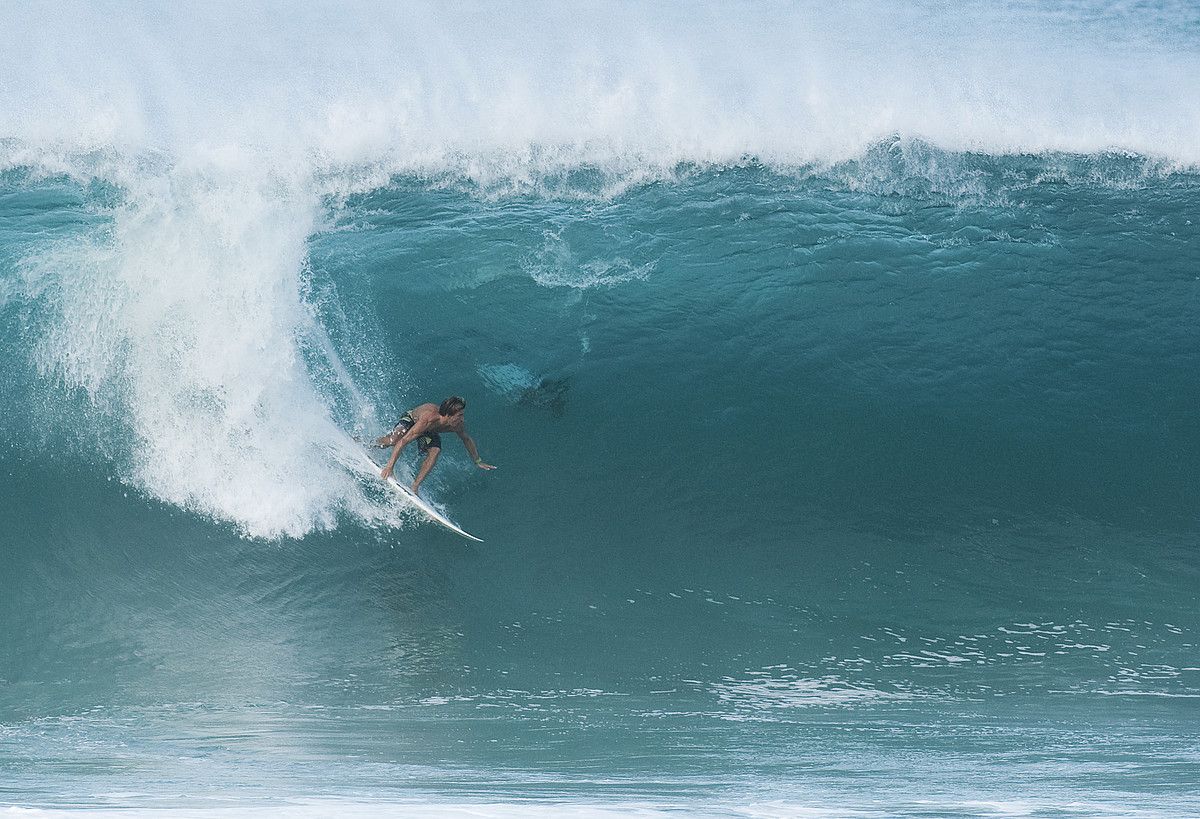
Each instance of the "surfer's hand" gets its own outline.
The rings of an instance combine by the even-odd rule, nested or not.
[[[391,467],[384,467],[381,473],[382,480],[387,480],[392,475],[393,471]]]
[[[498,467],[480,461],[476,461],[476,465],[481,469],[486,470],[493,470]]]

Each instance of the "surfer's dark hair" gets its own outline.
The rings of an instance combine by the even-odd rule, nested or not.
[[[439,413],[443,416],[452,416],[461,410],[465,409],[465,403],[464,399],[458,396],[451,396],[443,401],[439,407]]]

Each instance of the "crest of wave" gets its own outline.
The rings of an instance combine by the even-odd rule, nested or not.
[[[751,156],[769,164],[840,162],[893,135],[923,140],[945,150],[1005,153],[1131,151],[1185,163],[1200,163],[1200,97],[1178,91],[1200,77],[1200,37],[1177,21],[1185,15],[1178,4],[1115,4],[1085,1],[1054,9],[1018,0],[945,6],[876,0],[829,6],[767,2],[634,4],[613,0],[585,5],[542,2],[469,4],[369,2],[296,4],[270,0],[149,5],[123,0],[102,0],[85,7],[11,2],[0,11],[9,44],[0,57],[0,138],[136,151],[150,146],[185,154],[194,146],[254,145],[273,161],[351,166],[382,162],[396,169],[521,178],[533,168],[605,163],[627,172],[685,162],[724,163]]]

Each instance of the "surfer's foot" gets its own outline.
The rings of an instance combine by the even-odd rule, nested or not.
[[[419,487],[419,483],[414,483],[411,487],[411,489],[414,495],[418,494]]]

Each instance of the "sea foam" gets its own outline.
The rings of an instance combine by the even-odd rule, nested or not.
[[[83,150],[165,150],[179,156],[260,150],[273,163],[361,164],[385,161],[403,168],[513,174],[532,164],[726,162],[749,155],[779,163],[844,160],[892,134],[922,138],[948,150],[1011,152],[1124,150],[1192,164],[1200,160],[1200,101],[1186,91],[1200,79],[1200,37],[1185,10],[1074,4],[1067,10],[1043,11],[1032,5],[853,3],[832,9],[779,3],[667,4],[598,3],[582,8],[547,3],[470,5],[361,3],[215,3],[151,9],[133,3],[109,2],[78,8],[15,4],[0,14],[13,46],[0,59],[0,137]]]

